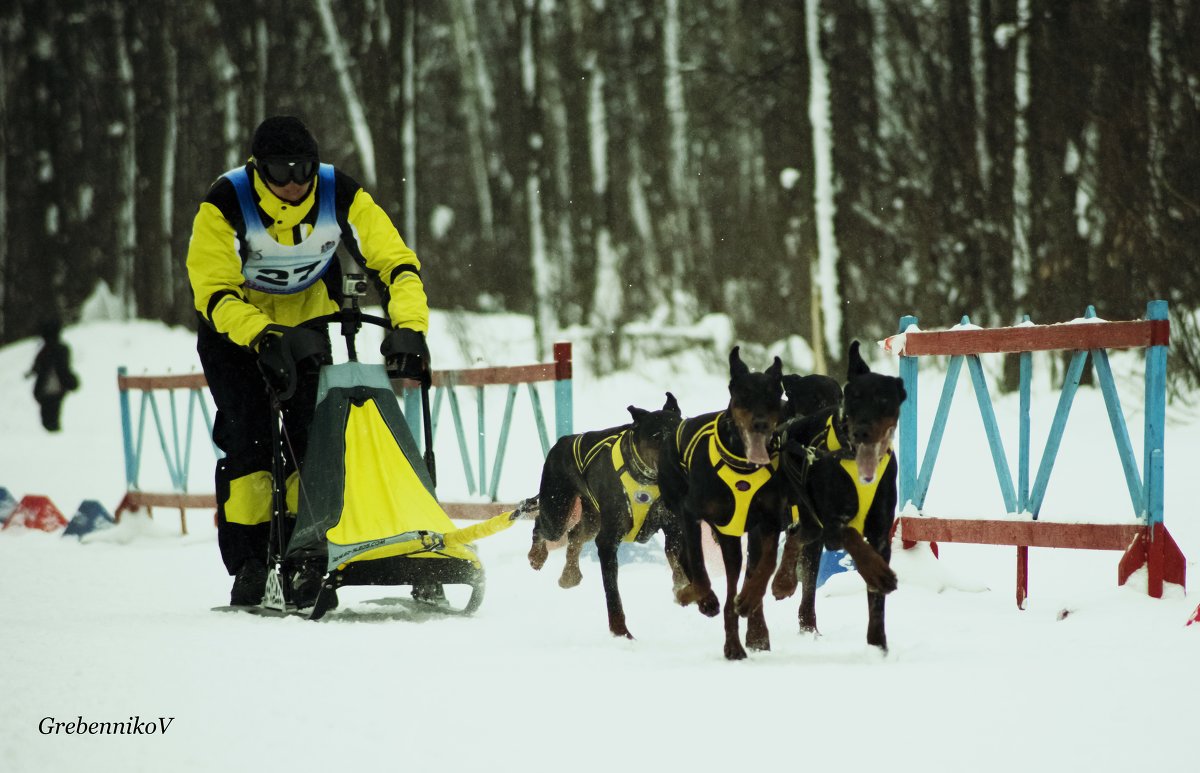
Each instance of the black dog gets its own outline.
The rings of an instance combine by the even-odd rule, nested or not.
[[[799,614],[800,630],[816,632],[815,594],[817,573],[822,548],[847,550],[867,585],[869,616],[867,642],[887,651],[884,617],[885,595],[897,587],[896,576],[889,566],[891,533],[897,502],[897,464],[889,447],[906,394],[901,379],[871,372],[860,354],[857,340],[849,348],[848,379],[841,408],[828,408],[792,423],[785,430],[781,460],[793,504],[798,506],[799,521],[789,531],[780,565],[772,585],[773,596],[780,599],[793,595],[798,561],[803,589]]]
[[[727,589],[724,613],[725,657],[732,660],[747,657],[739,636],[738,615],[749,618],[745,644],[752,649],[768,650],[771,646],[761,603],[776,562],[779,533],[786,524],[786,488],[775,472],[775,463],[767,447],[781,415],[782,388],[781,379],[782,364],[777,356],[765,373],[752,373],[741,360],[737,346],[730,352],[730,400],[726,410],[685,420],[663,454],[660,475],[664,505],[682,517],[685,550],[684,565],[690,584],[676,593],[677,601],[684,606],[696,601],[702,614],[714,616],[721,610],[705,567],[701,544],[701,523],[707,523],[712,529],[724,561]],[[745,580],[740,595],[736,589],[742,566],[742,534],[749,534]]]
[[[658,471],[661,449],[671,443],[682,416],[675,398],[669,391],[663,408],[654,412],[628,406],[633,422],[615,428],[561,437],[546,457],[542,474],[532,545],[528,556],[531,566],[539,571],[548,557],[548,542],[558,541],[568,531],[567,560],[558,584],[565,588],[577,586],[582,578],[579,563],[580,551],[585,543],[595,539],[606,597],[610,632],[614,635],[633,638],[627,627],[617,583],[618,570],[617,551],[621,541],[647,542],[658,530],[664,532],[664,551],[672,570],[675,588],[684,586],[686,579],[680,563],[681,529],[678,518],[659,504]],[[575,507],[581,507],[580,520],[566,531]]]
[[[824,409],[836,407],[842,401],[842,389],[836,379],[825,375],[815,374],[805,375],[787,374],[781,377],[786,401],[783,407],[783,419],[790,419],[812,415]]]

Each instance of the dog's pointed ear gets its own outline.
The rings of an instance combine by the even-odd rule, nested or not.
[[[749,368],[742,361],[740,357],[740,346],[736,346],[731,350],[729,358],[731,378],[735,379],[749,374]]]
[[[780,384],[782,384],[782,377],[783,365],[780,357],[776,356],[772,364],[764,373],[773,379],[780,380]]]
[[[859,351],[860,345],[859,340],[854,340],[851,344],[849,349],[848,366],[848,380],[871,372],[869,367],[861,356]]]
[[[674,413],[682,416],[682,413],[676,398],[669,390],[666,394],[666,401],[663,406],[662,410]]]
[[[631,405],[626,408],[635,422],[642,420],[651,412]]]

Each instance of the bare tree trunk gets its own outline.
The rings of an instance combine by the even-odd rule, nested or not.
[[[490,115],[483,110],[484,100],[489,99],[490,83],[483,68],[477,67],[472,49],[478,40],[470,36],[470,29],[474,27],[472,0],[452,0],[451,7],[454,44],[463,90],[463,111],[466,122],[471,177],[474,184],[479,212],[481,238],[488,244],[495,244],[495,219],[488,168],[488,154],[490,149],[485,136]]]
[[[827,357],[836,359],[840,346],[842,318],[838,271],[839,255],[834,223],[835,212],[831,122],[829,112],[829,86],[828,75],[820,44],[819,0],[806,0],[806,40],[811,79],[809,113],[813,134],[814,164],[814,205],[818,238],[818,260],[813,269],[813,347],[816,372],[827,373]]]
[[[175,259],[172,241],[175,231],[173,222],[179,130],[179,108],[178,55],[172,35],[172,25],[164,25],[160,32],[162,41],[165,70],[161,75],[163,80],[165,124],[163,137],[160,223],[162,244],[161,263],[162,286],[159,292],[163,305],[159,311],[159,315],[166,318],[174,304],[177,289],[176,268],[179,262]]]
[[[417,0],[406,0],[404,12],[404,26],[402,46],[403,77],[402,84],[403,114],[402,130],[404,185],[404,206],[405,240],[412,249],[416,250],[418,233],[417,224],[416,113],[416,38]]]
[[[520,49],[521,79],[525,113],[527,142],[526,189],[530,259],[532,276],[536,355],[540,360],[546,356],[557,330],[554,304],[555,284],[553,268],[549,259],[541,199],[541,172],[543,144],[539,96],[537,20],[541,12],[540,0],[525,0],[521,9],[520,28],[521,42]]]
[[[970,68],[975,109],[974,123],[975,127],[975,146],[979,177],[985,200],[990,186],[992,161],[987,136],[988,115],[987,106],[988,89],[984,37],[988,33],[983,16],[982,0],[971,0],[969,15],[971,62]]]
[[[9,146],[8,126],[10,118],[8,100],[9,86],[15,66],[15,56],[10,56],[8,45],[0,45],[0,341],[7,341],[7,329],[6,320],[9,265],[9,252],[8,247],[10,236],[8,225],[9,200],[8,195],[8,170],[6,150]],[[19,9],[16,19],[0,21],[0,39],[8,40],[7,24],[20,22]]]
[[[662,272],[658,241],[656,237],[652,215],[644,186],[649,178],[645,170],[641,138],[644,127],[644,112],[639,104],[635,81],[632,77],[624,77],[623,85],[624,110],[630,125],[624,143],[628,161],[626,188],[630,216],[639,240],[636,250],[640,258],[645,300],[653,314],[669,315],[670,303]],[[617,23],[621,60],[632,63],[636,60],[633,24],[628,14],[622,14]]]
[[[1018,0],[1017,21],[1017,48],[1014,90],[1015,99],[1013,173],[1013,235],[1012,250],[1013,292],[1019,314],[1027,302],[1031,268],[1031,247],[1030,243],[1031,213],[1030,169],[1028,155],[1028,111],[1030,100],[1030,59],[1029,50],[1031,30],[1031,0]]]
[[[699,231],[692,217],[698,207],[698,194],[692,176],[689,172],[688,117],[681,70],[680,51],[680,17],[678,0],[667,0],[663,33],[664,59],[664,97],[669,128],[668,159],[668,173],[671,207],[667,228],[668,241],[671,246],[672,320],[678,324],[686,324],[694,320],[698,313],[698,306],[691,284],[695,259],[692,240],[696,239]]]
[[[266,95],[268,87],[267,80],[269,69],[270,39],[263,0],[255,0],[255,7],[257,12],[254,21],[253,31],[255,42],[255,52],[257,69],[252,97],[253,111],[252,118],[256,125],[266,118]]]
[[[607,372],[616,367],[618,356],[616,348],[618,322],[623,312],[623,287],[621,277],[620,257],[613,243],[610,223],[609,158],[609,133],[607,107],[605,99],[606,73],[600,55],[600,42],[606,28],[606,12],[604,0],[592,0],[593,13],[590,24],[585,25],[585,49],[583,60],[588,89],[587,106],[589,153],[592,177],[592,211],[594,215],[594,240],[596,256],[593,291],[589,324],[594,330],[596,366],[599,372]]]
[[[328,50],[350,121],[350,127],[355,140],[362,168],[362,179],[368,187],[374,188],[377,182],[377,175],[374,144],[361,99],[352,79],[344,42],[339,32],[330,4],[330,0],[315,0],[318,12],[326,38]]]
[[[126,36],[124,3],[113,2],[112,18],[115,35],[113,41],[121,104],[122,134],[120,140],[116,175],[116,195],[119,202],[117,218],[117,268],[115,292],[121,304],[124,319],[134,319],[137,314],[134,279],[136,268],[137,233],[136,228],[136,182],[137,178],[136,127],[136,99],[133,68]]]
[[[556,290],[558,294],[557,314],[561,322],[573,324],[581,321],[577,313],[578,303],[564,308],[574,292],[567,292],[575,285],[577,257],[575,250],[571,203],[573,192],[570,151],[571,144],[566,96],[562,87],[562,80],[556,60],[561,31],[558,21],[561,5],[556,5],[542,14],[541,24],[544,54],[541,58],[540,71],[552,158],[552,173],[555,208],[554,216],[556,249],[558,253]]]

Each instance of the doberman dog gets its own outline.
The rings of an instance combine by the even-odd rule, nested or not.
[[[673,441],[663,452],[659,476],[664,504],[682,518],[684,539],[684,566],[690,584],[676,593],[677,602],[685,606],[695,602],[705,616],[715,616],[721,609],[705,567],[701,544],[702,522],[712,528],[725,566],[727,591],[724,611],[725,657],[733,661],[747,657],[739,636],[739,616],[748,617],[746,645],[755,650],[771,649],[762,604],[768,582],[775,568],[779,535],[787,523],[786,487],[775,471],[776,461],[767,447],[781,415],[782,391],[780,358],[763,373],[752,373],[740,358],[738,346],[730,352],[730,402],[725,410],[682,421]],[[741,535],[748,534],[746,576],[740,593],[736,590],[743,561]]]
[[[772,594],[779,600],[795,593],[798,562],[803,589],[798,616],[801,631],[817,632],[815,606],[816,579],[822,548],[847,550],[868,588],[868,643],[887,651],[884,617],[885,595],[896,589],[898,580],[889,565],[891,532],[897,503],[897,465],[891,450],[891,441],[906,394],[900,378],[871,372],[860,354],[857,340],[849,348],[848,375],[841,407],[831,407],[789,423],[783,432],[780,464],[788,483],[793,510],[793,525],[789,530],[779,568],[772,584]]]
[[[818,374],[801,375],[795,374],[784,374],[781,379],[786,399],[782,415],[784,420],[812,415],[824,409],[837,406],[842,401],[842,390],[837,380],[829,376]]]
[[[548,557],[548,542],[558,541],[566,530],[568,537],[566,561],[559,583],[562,588],[574,587],[582,580],[579,559],[581,549],[589,540],[595,540],[606,598],[610,632],[615,636],[633,638],[627,626],[618,587],[618,547],[622,541],[646,543],[658,530],[664,532],[664,552],[672,570],[674,587],[681,587],[687,582],[680,561],[682,536],[679,519],[659,503],[658,472],[661,449],[670,444],[683,417],[675,397],[669,391],[663,408],[654,412],[631,406],[627,407],[634,421],[628,425],[561,437],[550,451],[543,466],[533,540],[527,559],[535,570],[540,570]],[[577,506],[582,510],[578,521],[568,529],[570,517]]]

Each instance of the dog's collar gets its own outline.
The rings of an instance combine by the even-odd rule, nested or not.
[[[741,473],[751,473],[765,466],[750,462],[747,458],[733,453],[720,438],[720,432],[721,420],[727,415],[723,410],[713,421],[712,438],[711,442],[722,462],[729,467]]]
[[[639,454],[634,439],[634,433],[632,428],[622,432],[619,442],[621,455],[630,474],[637,483],[644,485],[652,484],[657,482],[657,471],[646,464]]]
[[[832,456],[842,459],[853,459],[855,455],[855,446],[848,438],[844,444],[841,440],[845,433],[840,431],[844,428],[845,422],[842,410],[840,406],[836,413],[831,413],[826,424],[825,446]],[[833,421],[836,415],[837,421]]]

